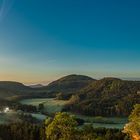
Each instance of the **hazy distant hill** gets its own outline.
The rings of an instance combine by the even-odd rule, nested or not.
[[[36,88],[31,88],[30,86],[26,86],[23,84],[18,82],[8,81],[0,81],[0,98],[13,100],[24,98],[40,97],[42,94],[42,90],[36,90]]]
[[[6,81],[0,81],[0,98],[5,98],[14,97],[23,96],[27,96],[31,94],[27,94],[33,91],[32,88],[29,87],[24,85],[24,84],[18,82]]]
[[[90,115],[99,115],[110,116],[125,116],[129,115],[130,111],[131,111],[134,104],[139,103],[140,103],[140,95],[138,91],[140,91],[140,82],[132,81],[126,81],[115,78],[106,78],[92,82],[86,87],[82,89],[71,97],[70,101],[71,101],[70,105],[69,106],[68,105],[66,109],[83,114]]]
[[[35,88],[40,88],[44,86],[41,84],[37,84],[35,85],[31,85],[28,87]]]
[[[0,81],[0,88],[6,89],[19,91],[30,90],[31,88],[27,86],[26,86],[23,84],[18,82],[8,81]]]

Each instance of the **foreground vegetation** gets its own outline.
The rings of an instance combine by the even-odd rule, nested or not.
[[[78,124],[74,117],[75,116],[71,116],[66,113],[57,113],[54,119],[52,120],[46,120],[46,127],[45,131],[46,133],[46,140],[112,140],[126,140],[128,137],[121,132],[121,130],[113,129],[98,128],[94,129],[92,125],[85,125],[84,127],[80,128],[77,127]]]
[[[96,128],[96,129],[91,126],[86,126],[82,129],[76,130],[78,129],[73,128],[74,124],[73,124],[69,126],[65,126],[64,122],[63,124],[59,124],[59,126],[57,127],[55,127],[56,123],[54,122],[47,126],[45,125],[40,126],[33,124],[31,124],[26,122],[24,123],[19,123],[7,125],[0,125],[0,138],[3,140],[61,140],[89,140],[112,140],[126,140],[127,136],[120,131],[121,130],[114,129]],[[60,127],[61,129],[57,128]],[[72,122],[75,123],[75,122],[76,121]],[[72,130],[71,128],[72,126]],[[56,128],[58,129],[55,129]]]
[[[130,136],[132,140],[140,140],[140,104],[136,104],[138,105],[135,105],[134,109],[131,114],[129,118],[129,123],[125,125],[123,132],[129,134],[129,136]]]
[[[53,119],[48,118],[42,125],[40,125],[32,123],[32,124],[25,120],[25,121],[21,123],[17,123],[6,125],[0,125],[0,139],[3,140],[54,140],[131,140],[140,140],[140,103],[139,105],[135,105],[135,107],[133,111],[130,116],[129,123],[125,126],[123,131],[121,130],[115,129],[95,128],[93,126],[89,125],[84,125],[84,127],[79,127],[78,121],[76,120],[75,116],[70,115],[66,113],[57,113]]]

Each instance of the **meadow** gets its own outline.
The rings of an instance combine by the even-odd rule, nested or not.
[[[34,99],[29,99],[21,100],[20,102],[21,104],[32,105],[37,107],[40,105],[38,104],[43,104],[44,106],[44,111],[49,113],[52,114],[50,113],[60,112],[65,104],[67,103],[67,101],[61,100],[57,100],[53,98],[38,98]]]

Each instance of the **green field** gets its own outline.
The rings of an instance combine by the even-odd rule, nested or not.
[[[53,98],[44,98],[42,99],[39,98],[35,99],[27,99],[20,101],[21,104],[32,105],[39,107],[37,106],[42,103],[44,105],[45,109],[44,110],[49,113],[51,113],[60,112],[65,104],[67,103],[67,101],[61,100],[57,100]]]
[[[99,116],[95,117],[91,117],[82,115],[75,115],[79,118],[84,119],[86,123],[84,124],[93,124],[93,127],[98,128],[98,127],[113,128],[122,129],[127,122],[129,120],[126,118],[122,118],[118,117],[120,118],[116,117],[103,117]]]

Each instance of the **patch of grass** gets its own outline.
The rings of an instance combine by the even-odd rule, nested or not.
[[[27,99],[20,101],[20,103],[28,105],[33,105],[38,107],[39,104],[44,104],[45,109],[43,110],[49,113],[53,113],[60,112],[64,106],[68,101],[61,100],[57,100],[54,98],[41,98],[43,99],[39,98],[37,99]]]

